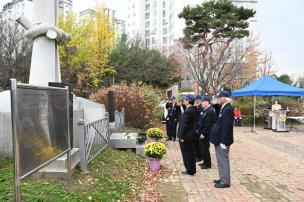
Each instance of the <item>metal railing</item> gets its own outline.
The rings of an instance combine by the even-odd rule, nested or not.
[[[83,172],[86,172],[88,163],[94,159],[98,154],[108,146],[110,134],[109,131],[109,116],[107,112],[104,118],[96,121],[85,125],[83,120],[79,120],[77,124],[78,126],[79,138],[80,160],[80,165]]]
[[[121,112],[118,112],[116,109],[115,114],[115,132],[123,132],[125,125],[125,112],[123,107]]]

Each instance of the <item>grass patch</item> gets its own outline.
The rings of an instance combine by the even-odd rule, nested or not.
[[[127,200],[138,195],[144,180],[146,163],[144,158],[133,153],[109,149],[102,152],[94,161],[89,164],[89,174],[83,175],[76,169],[76,170],[71,187],[67,187],[66,182],[57,180],[39,180],[28,178],[23,182],[22,189],[22,197],[23,201],[31,201],[48,202],[59,201],[64,202],[77,201],[108,201]],[[13,165],[11,159],[2,159],[0,162],[0,201],[14,201],[13,182]]]

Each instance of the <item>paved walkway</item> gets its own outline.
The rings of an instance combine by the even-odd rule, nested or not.
[[[162,182],[160,190],[165,196],[165,201],[247,201],[304,201],[304,131],[285,133],[274,133],[270,131],[262,129],[258,129],[256,134],[250,133],[250,128],[235,128],[235,143],[232,145],[230,153],[231,165],[231,187],[226,189],[214,189],[213,179],[218,179],[218,174],[213,144],[211,148],[212,158],[212,169],[203,170],[197,165],[197,173],[194,177],[181,175],[180,173],[184,168],[178,142],[168,142],[168,151],[166,156],[161,162],[172,170],[172,174]]]

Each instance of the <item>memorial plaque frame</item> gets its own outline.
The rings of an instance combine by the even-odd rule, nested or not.
[[[15,200],[19,202],[21,199],[21,181],[26,177],[38,171],[63,155],[67,154],[67,168],[68,184],[70,184],[71,161],[70,156],[71,146],[70,139],[69,106],[69,95],[68,88],[34,86],[25,84],[17,83],[16,79],[11,79],[11,96],[13,147],[15,178]],[[29,118],[24,116],[25,114],[30,112],[31,108],[36,116],[31,116],[30,120],[31,126],[26,125]],[[20,158],[25,156],[34,161],[29,163],[32,165],[26,165],[27,162]],[[32,99],[33,103],[30,108],[26,108],[30,102],[32,97],[31,96],[36,94],[38,98]],[[41,149],[41,151],[46,151],[39,154],[34,153],[37,148]],[[29,142],[29,137],[37,138]],[[50,145],[47,149],[41,147],[45,145]],[[56,121],[58,117],[62,118],[61,122]],[[27,98],[21,96],[23,95],[29,96]],[[20,126],[27,126],[25,129]],[[39,96],[45,99],[39,99]],[[24,106],[21,100],[25,102]],[[38,145],[40,141],[42,144]],[[30,143],[28,145],[24,143]],[[63,103],[59,101],[64,101]]]

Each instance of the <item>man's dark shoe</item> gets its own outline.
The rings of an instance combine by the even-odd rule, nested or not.
[[[173,138],[173,141],[176,141],[176,138]]]
[[[183,175],[187,175],[194,176],[195,174],[196,173],[192,174],[194,173],[189,173],[186,171],[182,171],[181,174]]]
[[[183,175],[187,175],[188,174],[187,171],[182,171],[181,174]]]
[[[230,186],[231,185],[220,183],[218,183],[213,186],[216,188],[229,188]]]
[[[222,182],[219,180],[214,180],[214,184],[215,182],[216,184]]]
[[[201,166],[201,169],[210,169],[212,167],[210,166],[205,165]]]
[[[167,138],[166,141],[171,141],[172,139],[171,138]]]
[[[196,162],[199,162],[203,160],[202,158],[196,158]]]
[[[202,166],[204,165],[204,163],[200,163],[197,165]]]

